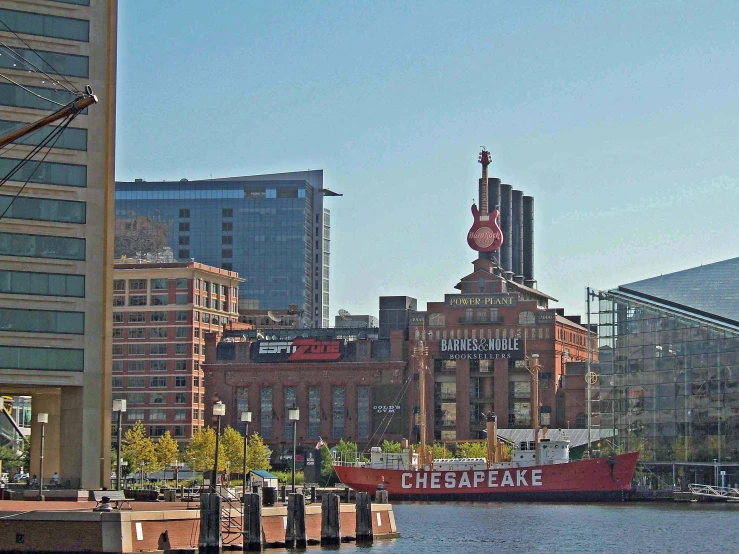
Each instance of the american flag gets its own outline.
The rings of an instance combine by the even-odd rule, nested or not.
[[[319,439],[317,444],[316,445],[316,450],[320,450],[321,447],[325,444],[321,437],[319,435]]]

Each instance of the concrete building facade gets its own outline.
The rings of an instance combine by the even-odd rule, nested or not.
[[[39,473],[39,425],[35,414],[47,413],[44,480],[58,472],[63,485],[97,488],[110,485],[111,334],[114,166],[117,0],[80,0],[73,2],[3,0],[0,4],[0,39],[4,44],[0,64],[3,73],[28,90],[7,82],[0,83],[0,129],[2,133],[39,119],[75,99],[75,93],[89,85],[100,101],[74,119],[41,163],[31,162],[4,184],[0,198],[4,215],[0,221],[0,394],[32,396],[31,474]],[[21,139],[0,156],[0,175],[4,176],[54,129],[48,128]],[[48,74],[39,74],[29,63]]]
[[[205,334],[221,330],[238,319],[238,287],[243,280],[234,272],[193,262],[183,263],[115,263],[113,287],[113,345],[112,380],[113,398],[127,399],[127,411],[123,419],[123,432],[137,421],[143,422],[149,437],[160,437],[168,430],[175,441],[184,442],[191,438],[194,431],[203,426],[205,400],[202,366],[205,356]]]

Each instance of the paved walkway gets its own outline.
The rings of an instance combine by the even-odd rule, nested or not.
[[[30,500],[0,500],[0,514],[40,511],[91,511],[97,504],[93,501],[78,502],[66,501],[46,501],[42,502]],[[131,501],[130,503],[133,510],[142,511],[186,510],[188,505],[187,502],[151,502]],[[199,504],[194,502],[189,503],[190,509],[199,510]]]

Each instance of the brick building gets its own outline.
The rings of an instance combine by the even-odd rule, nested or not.
[[[201,365],[204,359],[204,337],[206,332],[219,330],[238,319],[238,285],[242,282],[237,273],[193,262],[183,263],[116,263],[114,268],[113,335],[113,397],[127,399],[127,412],[123,420],[124,429],[137,421],[144,423],[150,436],[157,437],[169,430],[172,436],[180,441],[188,440],[196,429],[203,426],[203,375]]]

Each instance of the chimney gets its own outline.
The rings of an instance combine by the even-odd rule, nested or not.
[[[512,243],[511,239],[512,231],[512,186],[507,184],[501,184],[500,189],[500,206],[501,218],[500,222],[503,235],[503,243],[500,249],[501,253],[500,262],[504,270],[512,270],[511,258],[512,248]]]
[[[510,240],[512,250],[511,259],[511,269],[514,274],[523,275],[523,269],[523,192],[519,190],[512,190],[512,230]]]
[[[523,196],[523,275],[525,279],[534,279],[534,200],[532,196]]]

